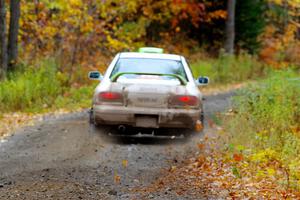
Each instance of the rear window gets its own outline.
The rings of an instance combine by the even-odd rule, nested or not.
[[[171,60],[165,59],[133,58],[120,58],[116,64],[112,72],[111,77],[116,74],[122,72],[127,72],[148,73],[169,74],[176,74],[181,76],[187,80],[187,77],[183,66],[181,62],[182,61]],[[130,78],[134,78],[137,76],[135,75],[124,75],[125,77]],[[165,79],[173,79],[173,77],[170,77],[166,76]]]

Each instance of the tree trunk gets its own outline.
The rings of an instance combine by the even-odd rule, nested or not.
[[[20,8],[20,0],[11,0],[10,3],[10,23],[9,30],[8,49],[8,59],[9,69],[13,69],[14,68],[17,61],[18,53],[18,36],[19,28]]]
[[[7,67],[7,49],[6,30],[6,13],[5,0],[0,0],[0,79],[4,79],[6,75]]]
[[[227,11],[226,31],[226,39],[224,49],[225,47],[225,52],[229,54],[233,54],[234,52],[235,31],[235,12],[236,0],[228,0]]]

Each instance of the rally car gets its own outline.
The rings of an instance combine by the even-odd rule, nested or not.
[[[137,52],[123,52],[117,54],[108,67],[104,76],[99,71],[93,71],[89,73],[89,79],[100,81],[94,92],[90,117],[90,122],[96,126],[110,127],[115,130],[123,132],[130,127],[154,129],[165,128],[175,128],[179,131],[191,131],[195,129],[195,126],[203,127],[203,96],[198,86],[205,85],[209,82],[208,77],[201,77],[194,79],[186,59],[182,55],[169,54],[165,54],[161,48],[142,48]]]

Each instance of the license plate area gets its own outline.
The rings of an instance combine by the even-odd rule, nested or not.
[[[135,115],[136,125],[136,127],[151,128],[158,128],[158,116],[156,115]]]
[[[160,107],[166,107],[167,105],[167,103],[165,95],[157,94],[150,94],[152,95],[145,93],[132,93],[128,95],[128,104],[132,106],[143,107],[155,107],[153,108]]]

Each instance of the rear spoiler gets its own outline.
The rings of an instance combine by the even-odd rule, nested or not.
[[[186,85],[187,83],[187,82],[181,75],[173,74],[168,74],[152,73],[136,72],[120,72],[118,73],[117,73],[110,78],[112,82],[116,82],[120,76],[127,75],[125,74],[141,75],[145,75],[162,76],[166,76],[173,77],[180,81],[181,85]]]

